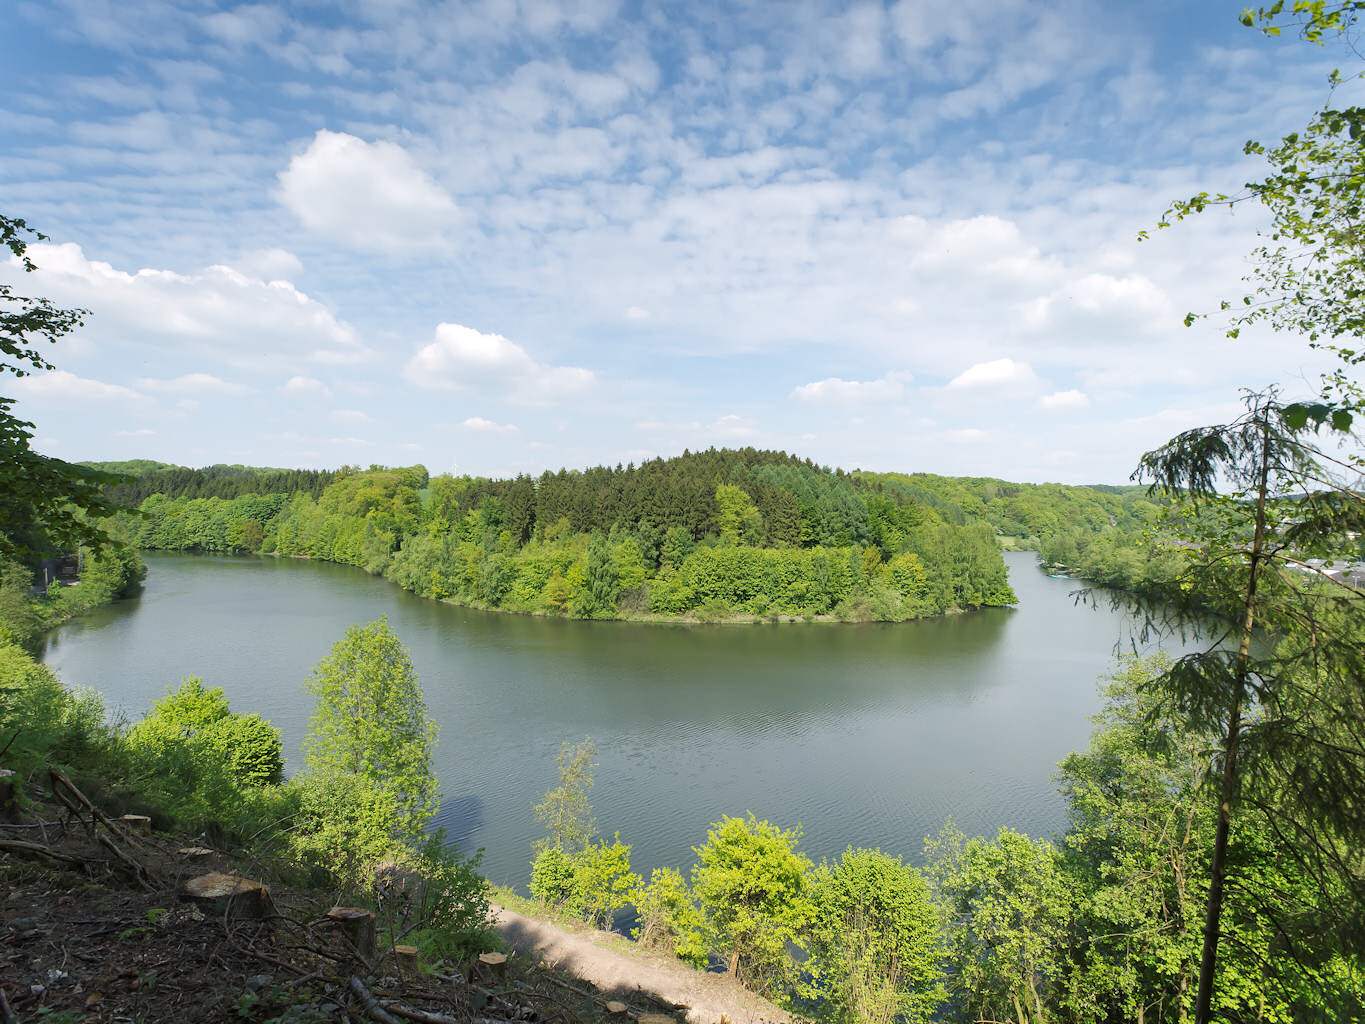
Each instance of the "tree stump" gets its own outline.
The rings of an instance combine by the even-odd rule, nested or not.
[[[233,875],[212,872],[188,881],[182,885],[179,895],[181,900],[195,905],[205,912],[214,916],[232,916],[246,918],[264,918],[273,911],[269,888],[261,883]]]
[[[375,914],[366,908],[344,907],[337,906],[328,911],[325,917],[331,926],[346,937],[359,955],[367,961],[375,956]]]
[[[151,835],[151,818],[143,815],[125,814],[119,820],[133,835]]]
[[[506,955],[498,952],[486,952],[479,955],[479,962],[490,969],[499,981],[504,980],[507,960]]]
[[[0,823],[11,824],[21,824],[24,818],[20,804],[23,793],[23,778],[16,772],[9,769],[0,769]]]
[[[626,1014],[628,1010],[627,1004],[619,1001],[608,1001],[605,1005],[606,1010],[613,1016],[621,1016]]]

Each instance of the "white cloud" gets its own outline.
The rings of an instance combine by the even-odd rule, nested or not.
[[[323,400],[331,397],[332,392],[322,381],[307,376],[297,375],[292,377],[281,387],[281,391],[290,396],[310,400]]]
[[[1107,340],[1130,333],[1144,333],[1172,326],[1176,319],[1173,306],[1161,289],[1146,276],[1135,274],[1120,277],[1093,272],[1022,305],[1023,322],[1026,327],[1061,341],[1094,343],[1098,331]]]
[[[39,374],[33,374],[14,380],[9,386],[22,398],[41,400],[46,403],[78,406],[93,403],[125,405],[149,404],[147,397],[129,388],[92,379],[79,377],[67,371],[56,370]]]
[[[454,201],[401,147],[384,139],[371,143],[352,135],[320,129],[306,150],[291,159],[289,166],[279,174],[279,198],[309,229],[330,240],[366,249],[377,247],[395,252],[442,246],[446,230],[455,224],[457,211]]]
[[[1024,387],[1034,386],[1037,382],[1037,377],[1028,363],[1015,361],[1007,357],[975,364],[951,380],[946,387],[950,389]]]
[[[338,423],[350,423],[365,424],[372,423],[373,419],[363,411],[355,410],[333,410],[328,414],[330,421]]]
[[[503,392],[519,400],[539,404],[549,404],[585,391],[597,382],[593,372],[579,367],[554,366],[537,362],[521,346],[498,334],[484,333],[458,324],[442,323],[436,327],[434,340],[419,350],[403,369],[405,378],[417,386],[434,389],[491,389]]]
[[[113,436],[118,437],[143,437],[154,436],[156,432],[149,428],[142,428],[133,430],[120,430],[115,432]]]
[[[792,391],[791,396],[807,402],[846,405],[878,404],[899,401],[905,394],[905,384],[913,379],[911,375],[892,372],[880,379],[866,382],[848,381],[835,377],[798,386]]]
[[[464,428],[471,431],[483,433],[517,432],[518,428],[514,425],[510,424],[501,425],[482,417],[475,416],[466,419],[460,424]]]
[[[211,266],[196,275],[146,268],[128,274],[105,262],[88,259],[78,244],[30,244],[28,254],[39,268],[24,284],[63,307],[74,306],[94,310],[78,337],[99,347],[152,348],[178,356],[190,353],[232,366],[254,369],[312,364],[343,364],[363,361],[371,356],[352,327],[336,318],[330,310],[284,281],[264,282],[226,266]],[[0,266],[0,276],[14,277],[18,265],[14,260]]]
[[[134,382],[136,386],[145,390],[156,391],[182,395],[197,394],[240,395],[251,393],[256,390],[240,383],[230,382],[206,373],[190,373],[171,380],[161,380],[150,378],[142,378]]]
[[[268,248],[250,252],[233,261],[229,266],[245,276],[267,281],[292,279],[302,272],[303,268],[302,262],[294,254],[280,248]]]
[[[989,431],[979,428],[966,428],[947,431],[946,436],[952,441],[964,443],[979,443],[990,439],[991,435]]]
[[[628,320],[637,321],[649,320],[651,314],[648,310],[639,306],[630,306],[625,311],[625,315]]]
[[[1039,397],[1037,404],[1042,408],[1051,410],[1056,409],[1082,409],[1090,407],[1091,403],[1088,395],[1076,389],[1071,389]]]

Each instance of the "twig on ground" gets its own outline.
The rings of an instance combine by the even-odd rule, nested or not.
[[[361,1001],[370,1015],[382,1024],[399,1024],[399,1021],[380,1005],[358,976],[352,975],[349,984],[349,988]]]

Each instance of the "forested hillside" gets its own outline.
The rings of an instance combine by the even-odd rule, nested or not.
[[[331,473],[215,467],[203,471],[160,466],[110,490],[111,498],[144,514],[123,519],[128,540],[146,549],[262,552],[323,559],[363,567],[420,595],[512,611],[590,618],[683,614],[706,619],[835,615],[843,619],[902,620],[957,609],[1013,603],[987,501],[943,478],[878,476],[821,467],[785,453],[750,449],[689,452],[668,460],[512,478],[429,477],[424,467],[344,469]],[[985,481],[999,490],[1019,486]]]

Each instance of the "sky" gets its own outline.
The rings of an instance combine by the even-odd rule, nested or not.
[[[358,0],[262,5],[190,0],[9,0],[0,39],[0,209],[51,236],[28,249],[38,272],[0,263],[15,291],[90,310],[84,326],[49,350],[56,371],[0,380],[44,453],[70,460],[152,459],[196,467],[218,463],[318,468],[380,464],[493,476],[640,461],[713,446],[781,449],[829,466],[1071,483],[1125,483],[1141,454],[1185,429],[1236,417],[1240,390],[1281,383],[1292,398],[1313,393],[1326,362],[1300,338],[1257,329],[1229,341],[1219,300],[1240,298],[1265,213],[1246,205],[1154,230],[1172,199],[1235,189],[1267,172],[1242,146],[1299,129],[1328,98],[1327,72],[1354,58],[1292,37],[1270,39],[1239,24],[1242,0],[902,0],[892,3],[575,0]]]

